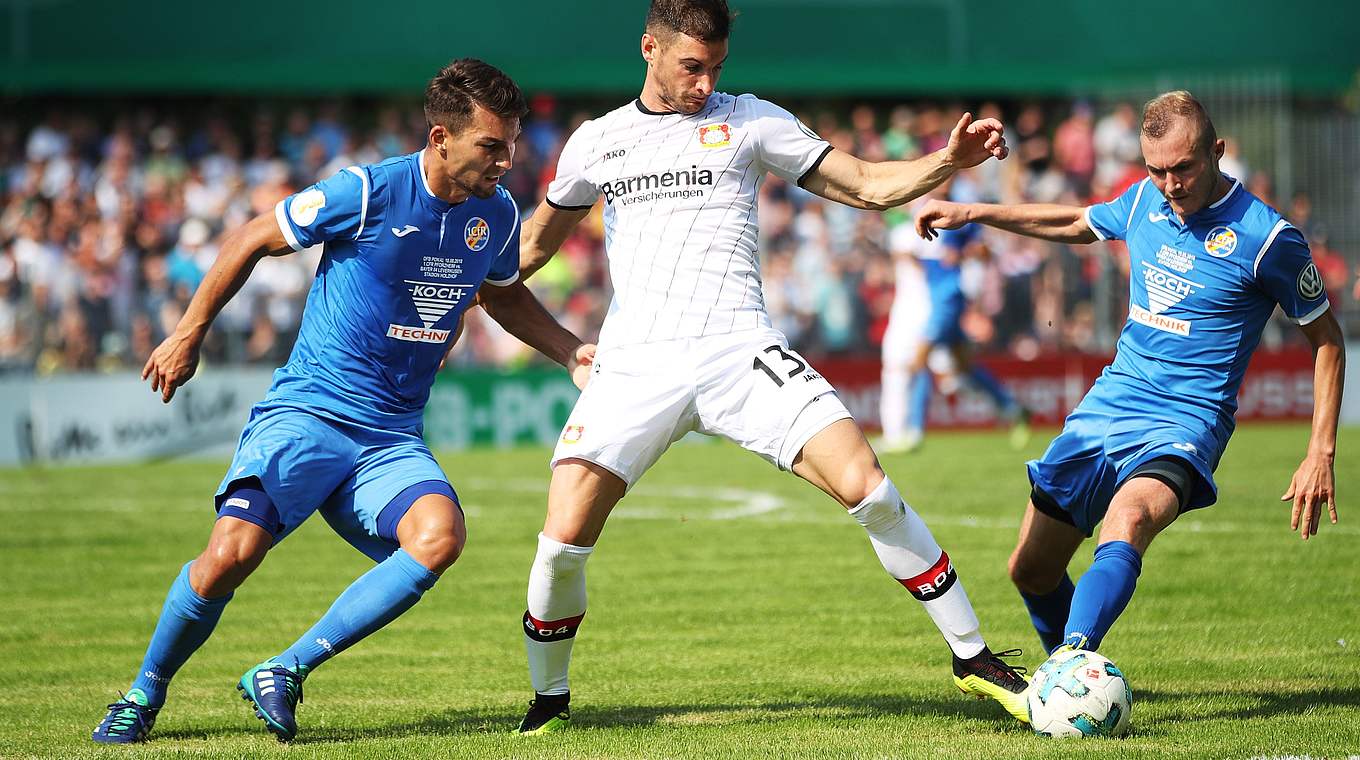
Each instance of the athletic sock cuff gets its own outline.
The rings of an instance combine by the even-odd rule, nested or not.
[[[1130,543],[1123,541],[1112,541],[1097,546],[1094,553],[1095,560],[1121,560],[1128,564],[1136,577],[1141,573],[1142,557],[1136,548]]]
[[[390,562],[415,586],[423,592],[431,589],[439,579],[439,574],[432,572],[413,557],[404,548],[400,548],[383,562]]]
[[[899,493],[890,479],[886,475],[879,485],[859,504],[847,513],[871,533],[881,533],[890,529],[905,518],[905,510],[901,508],[903,502]]]
[[[578,546],[559,542],[540,532],[538,539],[537,560],[549,569],[577,569],[587,560],[594,550],[593,546]]]
[[[184,564],[174,584],[182,586],[177,600],[192,608],[193,617],[197,617],[211,610],[219,609],[227,604],[235,596],[233,591],[223,596],[210,599],[199,595],[193,588],[189,578],[193,560]]]

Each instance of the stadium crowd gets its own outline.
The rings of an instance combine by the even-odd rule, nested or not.
[[[194,109],[147,102],[103,120],[74,105],[20,117],[0,117],[0,372],[51,372],[140,367],[156,344],[173,328],[215,255],[222,236],[294,191],[344,168],[419,149],[426,135],[419,109],[389,104],[359,110],[353,102],[327,101],[276,110],[254,102]],[[796,348],[812,356],[877,354],[894,293],[892,252],[907,245],[910,209],[874,214],[827,202],[771,176],[762,189],[760,226],[766,306]],[[968,261],[964,278],[972,298],[964,328],[983,350],[1028,357],[1051,351],[1109,351],[1127,308],[1127,260],[987,231],[987,257]],[[987,163],[956,179],[949,191],[953,198],[988,201],[1083,203],[1107,199],[1146,175],[1140,161],[1137,110],[1127,103],[1100,110],[1079,102],[980,105],[976,115],[1003,118],[1014,153],[1008,161]],[[264,261],[217,321],[204,348],[204,362],[280,364],[286,359],[321,252],[315,250]],[[941,146],[961,107],[915,103],[801,111],[799,116],[834,145],[871,160],[911,158]],[[577,334],[594,337],[610,300],[599,206],[549,265],[530,282],[541,298]],[[566,136],[588,115],[541,94],[533,99],[513,169],[503,181],[527,215],[541,199]],[[1360,301],[1360,282],[1314,220],[1308,195],[1274,200],[1268,174],[1253,170],[1230,142],[1222,167],[1276,206],[1306,232],[1334,305]],[[528,361],[531,354],[487,319],[472,317],[452,360],[459,364],[507,365]],[[1275,327],[1266,341],[1293,340],[1293,332]]]

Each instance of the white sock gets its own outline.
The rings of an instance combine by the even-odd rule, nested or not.
[[[559,695],[568,693],[568,673],[574,636],[586,610],[586,588],[584,565],[594,549],[561,543],[540,533],[537,553],[530,574],[528,588],[528,607],[523,620],[530,675],[534,691],[539,694]]]
[[[902,498],[889,478],[885,477],[867,498],[848,513],[866,529],[874,550],[886,571],[920,601],[956,655],[965,659],[977,654],[985,647],[977,617],[947,555],[936,542],[927,526]]]
[[[908,433],[908,398],[910,394],[910,374],[905,367],[893,366],[885,363],[881,376],[880,419],[884,440],[890,443],[898,443],[907,439]]]

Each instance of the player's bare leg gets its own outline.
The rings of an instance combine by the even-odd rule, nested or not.
[[[837,500],[865,529],[883,568],[921,602],[952,650],[956,684],[967,693],[995,698],[1018,720],[1028,720],[1023,693],[1027,684],[1023,677],[988,650],[981,634],[978,619],[949,559],[922,520],[903,499],[880,465],[857,424],[848,418],[833,423],[812,437],[793,461],[792,471]]]
[[[411,557],[433,573],[440,574],[455,563],[466,545],[467,531],[462,512],[454,501],[441,494],[426,494],[415,501],[399,522],[396,531],[399,544]]]
[[[528,607],[523,619],[526,649],[535,696],[518,730],[523,734],[545,733],[564,727],[569,719],[569,667],[574,638],[586,611],[586,586],[584,568],[609,514],[626,492],[626,483],[611,471],[582,459],[564,459],[554,467],[549,489],[548,513],[528,582]]]
[[[1070,611],[1074,586],[1066,571],[1072,557],[1085,538],[1084,534],[1072,524],[1056,519],[1039,510],[1032,500],[1028,503],[1022,522],[1019,538],[1008,564],[1010,578],[1022,596],[1045,651],[1050,653],[1062,644],[1067,619]]]
[[[1077,583],[1065,631],[1064,645],[1082,649],[1097,649],[1105,635],[1131,599],[1142,564],[1142,557],[1155,536],[1172,523],[1180,513],[1182,497],[1167,483],[1155,478],[1135,476],[1119,489],[1112,500],[1101,528],[1094,562]]]

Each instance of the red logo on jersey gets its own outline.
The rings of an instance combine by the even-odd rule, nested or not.
[[[562,442],[568,444],[573,444],[580,441],[585,428],[581,425],[567,425],[561,437]]]
[[[729,146],[731,137],[731,127],[726,123],[701,126],[698,130],[699,145],[706,148],[715,148]]]

